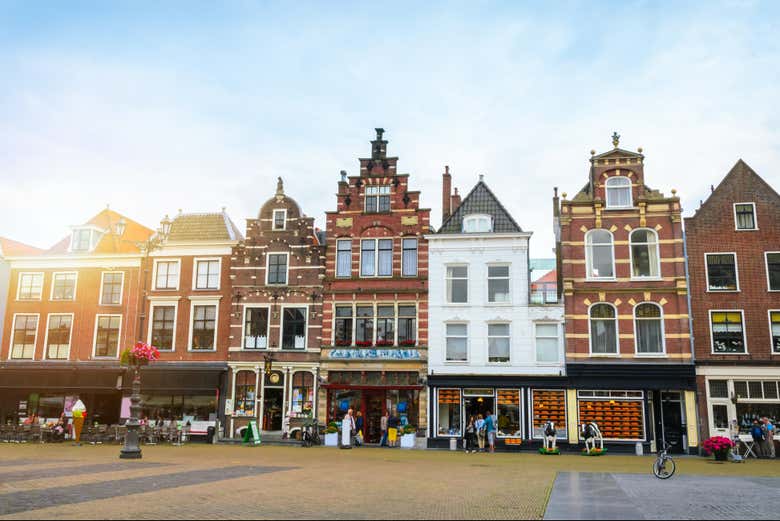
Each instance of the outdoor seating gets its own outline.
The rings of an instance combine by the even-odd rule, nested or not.
[[[755,442],[752,436],[748,434],[739,435],[739,441],[744,445],[745,449],[743,457],[746,459],[751,455],[755,458],[759,458],[756,454],[753,449],[754,449]]]

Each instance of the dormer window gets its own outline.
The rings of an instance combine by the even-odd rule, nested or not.
[[[273,231],[280,231],[285,230],[286,226],[286,209],[277,209],[273,211]]]
[[[606,184],[606,203],[608,208],[628,208],[632,207],[632,203],[631,180],[626,177],[618,177],[620,176],[607,179]]]
[[[463,233],[490,233],[492,230],[492,217],[488,215],[476,214],[478,215],[469,215],[464,218],[463,223]]]
[[[390,185],[385,185],[383,186],[367,186],[365,193],[365,209],[366,213],[373,213],[390,212]]]
[[[91,228],[77,228],[72,231],[71,246],[71,252],[89,252],[96,246],[102,234],[98,230]]]

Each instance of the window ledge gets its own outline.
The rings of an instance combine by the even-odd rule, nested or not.
[[[649,277],[644,277],[638,276],[640,277],[631,277],[630,280],[633,281],[645,282],[650,281],[663,281],[663,278],[659,277],[654,277],[647,276]]]
[[[188,352],[193,353],[212,353],[218,351],[215,349],[190,349],[192,348],[188,349]]]
[[[748,352],[715,352],[713,351],[709,354],[714,355],[737,356],[748,356],[751,354]]]
[[[586,277],[585,282],[617,282],[617,278],[616,277],[596,278],[590,278]]]
[[[619,353],[613,354],[589,353],[591,354],[588,355],[592,358],[620,358],[621,355]]]
[[[706,293],[739,293],[742,291],[738,289],[736,290],[723,290],[711,289],[707,288]]]
[[[640,358],[669,358],[668,354],[664,353],[635,353],[635,357]]]

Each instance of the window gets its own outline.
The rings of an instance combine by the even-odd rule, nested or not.
[[[468,324],[446,324],[446,361],[467,361],[468,328]]]
[[[712,398],[729,398],[728,388],[726,380],[709,380],[708,384],[709,390],[709,396]]]
[[[522,436],[522,431],[520,425],[520,390],[516,389],[502,389],[497,391],[497,437],[511,437]]]
[[[439,436],[460,436],[461,432],[461,401],[459,389],[438,389],[438,408],[437,413],[438,421],[437,432]]]
[[[353,324],[353,310],[352,306],[337,306],[335,310],[335,328],[334,341],[336,346],[348,346],[352,345]]]
[[[283,311],[282,338],[282,349],[304,349],[306,346],[306,328],[307,308],[295,307],[285,307]]]
[[[150,340],[152,345],[163,351],[172,351],[174,347],[175,321],[176,315],[176,305],[152,305],[151,318],[152,322],[151,329],[151,336]]]
[[[376,342],[376,346],[389,346],[394,344],[395,336],[395,310],[393,306],[377,306],[377,318],[376,331],[377,329]]]
[[[356,306],[356,345],[364,347],[372,345],[373,341],[374,314],[374,310],[373,306]]]
[[[736,261],[736,254],[732,253],[715,253],[711,254],[705,254],[708,286],[708,291],[738,291],[738,281]]]
[[[510,283],[509,266],[488,266],[488,301],[491,303],[508,303],[510,300]]]
[[[76,289],[77,273],[54,273],[53,277],[51,295],[51,300],[75,300]]]
[[[416,276],[418,269],[418,243],[417,239],[402,239],[402,276]]]
[[[780,252],[768,252],[765,254],[766,260],[768,283],[768,291],[780,291]]]
[[[590,309],[590,330],[591,354],[618,354],[617,318],[615,308],[608,304],[595,304]]]
[[[313,374],[307,371],[298,371],[293,374],[292,383],[292,412],[299,413],[311,414],[313,410],[314,398],[314,378]]]
[[[488,360],[492,363],[505,363],[510,361],[510,325],[507,323],[499,324],[488,324]]]
[[[447,303],[468,303],[468,266],[448,266],[446,274],[447,298]]]
[[[268,254],[267,284],[272,284],[287,285],[287,269],[288,253],[281,253],[279,254]]]
[[[103,357],[116,358],[118,354],[120,337],[121,315],[97,315],[96,320],[96,325],[94,355],[96,357]]]
[[[488,233],[492,231],[492,217],[488,215],[469,215],[463,218],[463,233]]]
[[[711,311],[710,314],[713,348],[713,353],[746,353],[742,315],[742,311]]]
[[[660,270],[659,255],[657,235],[653,230],[645,229],[637,229],[632,232],[630,236],[630,249],[631,253],[632,277],[637,278],[648,277],[655,278],[660,276]]]
[[[770,330],[772,346],[772,353],[780,354],[780,311],[769,311],[770,321]]]
[[[337,240],[337,277],[351,277],[352,259],[352,240]]]
[[[77,252],[89,251],[91,248],[91,239],[92,231],[88,229],[78,229],[73,231],[72,237],[71,248],[72,251]]]
[[[121,304],[124,273],[122,272],[102,272],[101,293],[101,297],[100,301],[101,305],[117,305]]]
[[[375,276],[375,266],[376,262],[375,255],[375,240],[363,240],[361,243],[361,276]]]
[[[607,208],[630,208],[632,205],[632,195],[631,182],[630,178],[617,176],[608,178],[606,182],[606,202]]]
[[[755,206],[754,203],[738,203],[734,205],[735,221],[736,230],[756,230]]]
[[[190,349],[194,351],[210,351],[216,349],[215,335],[216,331],[217,305],[211,304],[209,305],[193,305],[192,310],[192,324]]]
[[[244,337],[243,349],[264,349],[268,347],[267,341],[269,324],[269,315],[268,308],[258,308],[246,307],[245,312]]]
[[[726,405],[714,404],[712,406],[712,417],[713,427],[719,429],[725,429],[729,428],[728,415],[728,409]]]
[[[392,276],[392,257],[393,239],[367,239],[361,241],[361,276],[365,277],[382,276]]]
[[[219,289],[220,267],[221,263],[219,259],[210,259],[206,260],[196,260],[196,278],[195,289],[204,289],[215,290]]]
[[[11,359],[33,359],[34,355],[37,336],[38,319],[38,315],[16,315],[13,322],[14,326],[11,348]]]
[[[536,354],[536,362],[557,362],[560,360],[559,347],[559,324],[554,324],[536,323],[535,328]]]
[[[586,235],[586,260],[587,278],[613,278],[615,274],[614,267],[614,260],[613,237],[609,231],[601,229],[590,230]]]
[[[43,273],[20,273],[19,278],[17,297],[18,300],[41,300],[44,275]]]
[[[53,314],[48,316],[48,322],[46,340],[46,355],[47,359],[68,359],[70,347],[73,315],[69,314]]]
[[[661,309],[658,305],[651,303],[644,303],[636,306],[634,310],[635,318],[636,349],[638,354],[662,354],[664,351],[664,346],[663,323]]]
[[[236,416],[253,416],[254,414],[256,399],[256,374],[252,371],[238,371],[236,375],[234,414]]]
[[[378,276],[392,276],[393,250],[393,239],[380,239],[378,243],[379,252],[378,257]]]
[[[416,344],[416,306],[412,305],[398,305],[398,344],[401,346],[412,346]]]
[[[390,211],[390,186],[367,186],[365,194],[365,210],[367,213],[388,212]]]
[[[273,212],[273,230],[278,231],[285,230],[286,226],[286,213],[287,213],[286,209],[275,209]]]
[[[178,289],[179,283],[179,261],[157,261],[155,265],[156,272],[155,283],[155,289],[161,290],[168,289]]]

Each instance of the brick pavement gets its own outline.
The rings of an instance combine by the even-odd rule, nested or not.
[[[118,460],[118,446],[0,445],[0,514],[0,519],[73,518],[95,519],[224,518],[321,518],[358,519],[395,517],[404,519],[503,518],[541,519],[557,471],[649,474],[653,458],[611,455],[601,458],[575,456],[544,457],[536,454],[469,454],[434,451],[407,451],[384,449],[357,449],[349,451],[328,448],[212,446],[201,445],[144,447],[144,459],[138,462]],[[701,458],[685,458],[678,460],[678,474],[769,476],[778,476],[780,465],[773,461],[754,461],[741,465],[714,465]],[[5,479],[24,471],[38,472],[36,479],[21,481]],[[94,471],[83,473],[70,472],[74,466],[94,466]],[[48,471],[39,473],[41,468],[62,470],[59,476]]]

